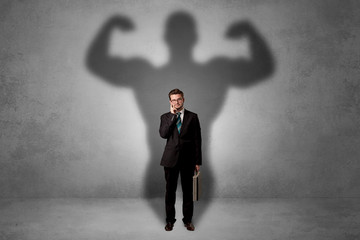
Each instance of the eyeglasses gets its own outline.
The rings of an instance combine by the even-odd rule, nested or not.
[[[171,101],[172,103],[179,102],[183,101],[183,98],[179,98],[177,99],[172,99]]]

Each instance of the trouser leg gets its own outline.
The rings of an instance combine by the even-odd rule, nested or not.
[[[190,223],[192,220],[194,207],[193,198],[193,179],[194,169],[190,168],[184,168],[186,169],[181,169],[181,180],[183,195],[183,217],[184,215],[183,222],[186,223]]]
[[[176,192],[179,173],[179,169],[177,167],[173,168],[169,168],[165,167],[164,169],[165,175],[166,185],[165,202],[166,218],[166,222],[170,222],[173,223],[176,221],[175,216],[175,212]]]

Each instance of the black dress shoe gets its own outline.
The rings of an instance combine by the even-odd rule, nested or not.
[[[172,231],[174,226],[174,224],[170,222],[168,222],[165,227],[165,230],[168,231]]]
[[[185,223],[184,226],[188,229],[186,230],[192,231],[196,230],[195,229],[194,225],[190,222],[191,223]]]

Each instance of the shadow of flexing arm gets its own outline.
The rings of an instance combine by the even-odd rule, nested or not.
[[[86,60],[86,64],[89,70],[96,75],[97,75],[111,84],[124,87],[131,87],[137,84],[135,83],[141,80],[142,73],[149,71],[151,67],[149,63],[142,59],[138,59],[126,60],[118,56],[114,57],[109,54],[109,49],[112,32],[116,30],[120,30],[124,33],[133,31],[135,27],[131,20],[122,16],[114,16],[107,21],[101,29],[90,46]]]
[[[172,89],[178,88],[184,91],[187,100],[185,108],[198,113],[200,119],[203,143],[203,165],[201,169],[203,176],[203,199],[199,203],[195,213],[195,219],[199,220],[208,206],[213,193],[215,181],[209,155],[209,131],[214,120],[222,108],[229,87],[249,87],[265,79],[274,71],[274,62],[271,54],[263,39],[249,22],[243,21],[237,22],[230,26],[225,35],[227,39],[235,40],[245,37],[249,40],[251,57],[246,59],[241,58],[233,59],[222,57],[216,58],[205,64],[195,63],[191,55],[197,39],[196,25],[193,17],[185,12],[175,12],[167,19],[164,39],[169,48],[170,60],[166,65],[160,68],[155,68],[143,58],[125,59],[110,56],[108,52],[110,39],[112,31],[119,30],[126,34],[130,34],[135,28],[131,20],[122,16],[116,16],[109,19],[101,29],[90,46],[86,61],[89,70],[114,86],[129,87],[134,91],[135,97],[147,129],[146,135],[150,151],[150,158],[144,161],[147,165],[144,187],[144,194],[145,198],[163,197],[165,187],[164,173],[159,164],[165,142],[159,136],[160,115],[169,110],[167,93]],[[163,219],[164,206],[154,202],[151,207]],[[212,161],[226,164],[223,159],[213,159]]]

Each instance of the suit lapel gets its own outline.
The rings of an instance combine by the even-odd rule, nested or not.
[[[177,136],[179,136],[181,132],[182,128],[181,129],[179,134],[177,127],[175,126],[174,130],[174,134]],[[174,116],[170,111],[168,114],[169,119],[172,119]],[[185,116],[184,114],[184,118],[185,120]]]
[[[180,135],[187,129],[190,119],[189,113],[185,108],[184,115],[184,116],[180,132]]]

